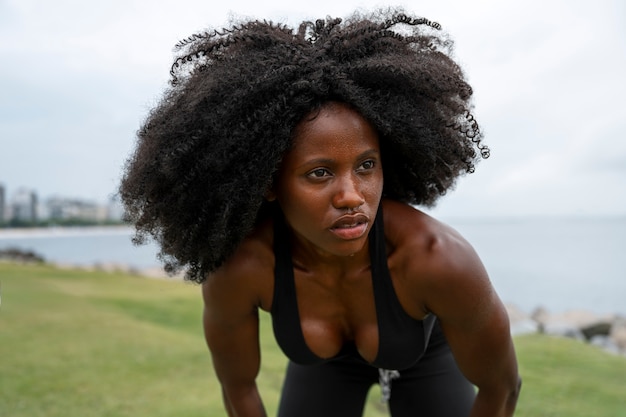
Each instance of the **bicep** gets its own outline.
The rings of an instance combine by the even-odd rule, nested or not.
[[[491,305],[481,307],[483,316],[476,318],[472,317],[473,311],[470,307],[467,312],[468,317],[464,319],[451,319],[447,317],[441,318],[441,325],[451,350],[460,369],[471,382],[479,387],[505,387],[517,378],[517,364],[513,344],[510,333],[508,317],[505,310],[500,301],[496,298],[490,301],[482,301]]]
[[[460,369],[471,382],[480,387],[508,386],[512,381],[517,379],[517,363],[512,340],[507,312],[491,284],[484,266],[472,248],[466,242],[462,241],[448,249],[445,260],[441,262],[433,276],[435,276],[429,308],[439,317],[445,336]]]
[[[246,296],[239,291],[235,291],[219,283],[206,281],[203,285],[203,296],[205,304],[203,315],[203,325],[205,338],[211,354],[214,368],[217,376],[223,386],[240,386],[253,385],[259,371],[260,361],[258,309]]]

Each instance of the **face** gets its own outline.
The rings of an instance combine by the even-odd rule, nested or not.
[[[378,137],[374,129],[364,118],[344,104],[330,103],[310,117],[306,117],[296,128],[292,148],[284,157],[272,194],[277,200],[295,236],[296,243],[323,256],[351,256],[363,249],[377,212],[383,190],[383,175]]]

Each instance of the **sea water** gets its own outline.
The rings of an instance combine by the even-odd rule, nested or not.
[[[0,230],[0,249],[16,248],[25,251],[31,251],[41,256],[48,262],[81,266],[91,266],[97,264],[116,264],[138,269],[157,267],[161,265],[157,257],[158,247],[154,242],[149,242],[145,245],[135,246],[132,242],[133,230],[129,227],[69,227],[65,228],[26,229],[15,230],[9,229]]]
[[[555,312],[573,309],[586,309],[597,312],[626,314],[626,218],[606,218],[596,219],[529,218],[511,220],[455,221],[449,222],[470,241],[483,261],[495,288],[503,300],[517,305],[527,311],[541,306]]]
[[[615,313],[626,315],[626,218],[565,219],[557,218],[519,218],[515,219],[443,219],[460,232],[473,246],[484,263],[493,284],[502,300],[529,312],[538,307],[544,307],[553,313],[574,309],[585,309],[600,313]],[[0,250],[12,247],[32,251],[43,256],[47,261],[64,264],[91,265],[98,263],[124,264],[139,269],[159,266],[157,245],[152,241],[143,246],[134,246],[131,241],[132,228],[110,228],[43,229],[19,231],[0,230]]]

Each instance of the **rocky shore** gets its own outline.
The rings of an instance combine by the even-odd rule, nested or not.
[[[13,262],[24,263],[42,263],[46,260],[40,255],[32,251],[27,251],[16,248],[7,248],[9,249],[0,250],[0,260],[4,260]]]
[[[511,323],[511,331],[513,335],[537,333],[570,338],[599,347],[609,352],[626,357],[626,317],[618,314],[599,314],[586,310],[572,310],[561,313],[553,313],[544,307],[539,307],[528,313],[514,305],[508,303],[506,307]],[[98,263],[88,266],[52,263],[55,267],[94,271],[126,273],[148,278],[163,279],[182,279],[182,274],[172,277],[168,276],[161,267],[138,269],[121,264],[109,263]],[[45,259],[36,253],[21,251],[17,249],[0,250],[0,261],[5,261],[21,263],[44,263]]]
[[[526,313],[514,305],[506,305],[511,324],[511,332],[515,335],[530,333],[538,333],[575,339],[596,346],[614,354],[626,356],[626,317],[618,314],[599,314],[586,310],[571,310],[560,313],[551,313],[546,307],[539,307],[530,313]]]

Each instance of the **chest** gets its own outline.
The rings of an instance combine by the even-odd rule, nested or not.
[[[393,279],[388,275],[373,275],[369,269],[361,274],[333,281],[321,280],[296,270],[294,274],[295,306],[299,322],[294,332],[301,332],[304,347],[316,357],[326,359],[340,356],[347,346],[352,346],[361,358],[370,363],[380,362],[380,358],[402,356],[410,360],[423,349],[423,332],[421,319],[425,316],[420,308],[407,308],[416,297],[411,297],[411,288],[399,279]],[[396,297],[402,293],[405,297]]]
[[[371,362],[377,355],[379,338],[376,307],[370,271],[368,270],[361,274],[333,281],[315,278],[298,271],[294,272],[294,278],[296,302],[302,335],[307,346],[315,355],[321,358],[328,358],[336,356],[347,343],[353,343],[361,356]]]

